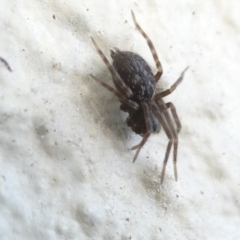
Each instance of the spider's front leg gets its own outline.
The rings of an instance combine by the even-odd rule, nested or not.
[[[166,104],[163,100],[164,99],[158,99],[157,101],[156,99],[156,104],[158,107],[159,112],[161,112],[165,120],[169,133],[166,135],[170,135],[168,136],[170,141],[169,142],[167,149],[163,166],[162,175],[162,182],[164,175],[166,166],[168,159],[169,153],[172,145],[173,143],[173,158],[174,170],[175,180],[177,181],[178,176],[177,175],[177,158],[178,140],[178,136],[176,131],[173,125],[172,121],[168,112],[168,108]],[[158,115],[160,114],[158,113],[157,113]],[[176,114],[176,111],[175,112]]]
[[[144,116],[146,127],[146,132],[143,137],[142,141],[137,145],[131,148],[131,150],[137,150],[134,157],[133,162],[133,164],[136,160],[138,156],[141,149],[146,142],[148,138],[152,132],[152,124],[150,116],[149,107],[148,103],[146,102],[141,102],[141,105],[143,110]]]
[[[182,81],[184,77],[185,72],[187,71],[189,67],[188,67],[186,68],[185,68],[183,72],[182,72],[180,76],[172,86],[168,89],[155,95],[154,100],[157,100],[166,96],[172,93]]]
[[[164,179],[166,166],[168,161],[169,156],[172,146],[175,141],[174,133],[169,125],[168,121],[165,115],[162,110],[163,110],[160,105],[156,102],[152,102],[151,105],[151,107],[155,115],[158,119],[166,134],[169,140],[166,151],[163,164],[161,176],[161,184],[162,184]],[[175,178],[177,181],[177,170],[175,166],[174,165],[174,170]],[[175,149],[174,154],[176,154],[176,142],[175,145]]]
[[[167,105],[166,106],[168,109],[169,107],[173,116],[173,118],[176,124],[177,128],[177,134],[180,132],[181,128],[181,124],[178,116],[174,105],[172,104],[174,103],[169,102],[165,104]]]

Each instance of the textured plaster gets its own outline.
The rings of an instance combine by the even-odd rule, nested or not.
[[[184,0],[180,1],[96,1],[92,0],[48,1],[24,1],[2,0],[0,4],[0,56],[7,60],[14,72],[9,72],[1,61],[0,66],[0,240],[51,239],[230,239],[240,239],[240,164],[239,141],[240,66],[240,2],[219,0],[197,1]],[[191,66],[182,84],[166,100],[174,103],[182,123],[182,130],[179,136],[178,170],[180,179],[176,183],[173,177],[172,160],[168,163],[164,184],[160,185],[160,173],[168,139],[163,132],[150,138],[134,165],[132,161],[134,153],[129,149],[141,140],[125,124],[126,113],[119,111],[119,100],[88,77],[90,73],[111,84],[111,76],[90,41],[90,35],[94,38],[110,60],[109,50],[114,47],[139,53],[148,61],[154,72],[156,68],[146,42],[135,28],[130,13],[131,8],[135,12],[138,22],[151,38],[156,48],[164,70],[158,89],[166,89],[174,82],[186,66]]]

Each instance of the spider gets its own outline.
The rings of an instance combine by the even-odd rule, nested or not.
[[[108,68],[111,74],[115,88],[112,87],[90,74],[93,79],[118,97],[121,104],[120,109],[129,114],[126,120],[127,125],[136,133],[143,137],[139,144],[131,148],[131,150],[136,150],[133,162],[135,162],[141,149],[151,134],[160,132],[161,125],[169,140],[166,151],[161,174],[161,185],[163,182],[167,163],[172,146],[173,144],[173,152],[174,174],[176,182],[178,177],[177,172],[177,159],[178,135],[181,129],[181,125],[175,107],[171,102],[165,103],[163,99],[167,95],[171,94],[182,81],[185,73],[187,71],[188,67],[184,69],[180,76],[172,86],[168,89],[159,93],[155,93],[156,84],[159,80],[163,72],[162,66],[159,60],[155,49],[151,40],[137,22],[133,11],[131,11],[132,16],[135,26],[145,39],[146,40],[154,59],[157,69],[157,73],[154,75],[146,62],[142,57],[135,53],[127,51],[121,51],[118,49],[110,50],[111,56],[113,61],[111,65],[106,57],[100,49],[92,37],[92,42],[100,56]],[[175,127],[167,109],[170,109],[176,126]]]

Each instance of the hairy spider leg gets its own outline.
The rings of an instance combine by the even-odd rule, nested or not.
[[[143,110],[144,116],[146,127],[146,132],[143,137],[142,141],[137,145],[131,148],[131,150],[137,150],[134,157],[133,162],[133,164],[136,160],[138,156],[141,149],[146,142],[148,138],[152,132],[152,127],[153,129],[152,122],[150,120],[149,106],[147,102],[142,101],[141,104]]]
[[[177,158],[178,138],[177,136],[181,129],[181,124],[178,117],[176,110],[174,106],[171,102],[167,103],[164,102],[162,98],[172,93],[182,81],[184,77],[185,72],[187,71],[189,67],[188,67],[183,70],[183,71],[180,75],[180,76],[170,88],[162,92],[155,95],[154,99],[163,113],[166,120],[169,126],[172,137],[168,145],[166,153],[162,171],[161,182],[163,181],[166,165],[168,160],[168,156],[171,149],[172,143],[174,144],[174,151],[173,155],[174,169],[175,180],[177,181],[178,176],[177,175],[177,164],[176,166]],[[169,115],[167,111],[168,108],[170,108],[172,114],[177,127],[177,128],[176,132],[173,126]]]
[[[169,107],[173,116],[173,118],[176,124],[177,128],[177,134],[180,132],[181,128],[181,124],[175,108],[174,104],[170,102],[169,102],[165,104],[167,105],[166,106],[168,109]]]
[[[167,120],[164,115],[161,108],[160,108],[156,102],[152,101],[151,104],[153,111],[155,115],[158,119],[166,134],[169,140],[166,151],[164,159],[163,164],[161,175],[161,184],[162,184],[164,179],[165,173],[165,171],[167,163],[171,149],[172,145],[174,142],[174,137],[172,132],[168,125]],[[176,175],[175,176],[176,178]]]
[[[158,70],[158,71],[154,77],[157,83],[160,78],[163,72],[162,66],[157,55],[157,53],[151,40],[150,39],[140,26],[137,22],[133,11],[131,10],[132,17],[135,25],[136,27],[142,35],[146,40],[152,54],[157,68]]]
[[[122,95],[124,95],[128,98],[131,98],[133,95],[132,90],[127,86],[126,85],[119,75],[116,72],[105,56],[96,43],[92,37],[91,39],[97,51],[104,62],[107,66],[112,75],[113,80],[116,85],[120,88]]]
[[[178,137],[176,132],[173,126],[172,121],[168,112],[167,107],[163,99],[160,99],[156,100],[157,105],[158,105],[162,112],[164,116],[169,127],[171,133],[172,133],[173,148],[173,154],[174,172],[175,179],[177,182],[177,165],[176,167],[177,159],[177,155],[178,141]]]
[[[118,92],[118,91],[107,84],[103,82],[91,74],[89,75],[97,82],[105,88],[117,96],[122,102],[126,104],[131,108],[136,110],[139,109],[139,105],[135,102],[129,99],[127,99]]]
[[[188,67],[186,68],[185,68],[181,74],[180,75],[180,76],[172,86],[168,89],[155,95],[154,98],[156,100],[164,97],[172,93],[182,81],[184,77],[185,72],[187,71],[189,67]]]

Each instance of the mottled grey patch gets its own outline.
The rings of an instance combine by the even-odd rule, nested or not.
[[[96,214],[90,212],[87,208],[83,206],[79,206],[76,211],[75,214],[75,218],[76,220],[79,224],[82,230],[87,236],[92,237],[97,236],[100,230],[102,225],[100,220],[96,215]]]
[[[47,155],[53,159],[62,160],[67,160],[71,158],[72,156],[70,149],[69,151],[69,146],[65,146],[61,140],[56,139],[54,135],[53,134],[53,130],[49,127],[47,127],[47,125],[43,119],[38,117],[34,119],[33,120],[33,127],[35,131],[37,138],[39,141],[40,145]]]

